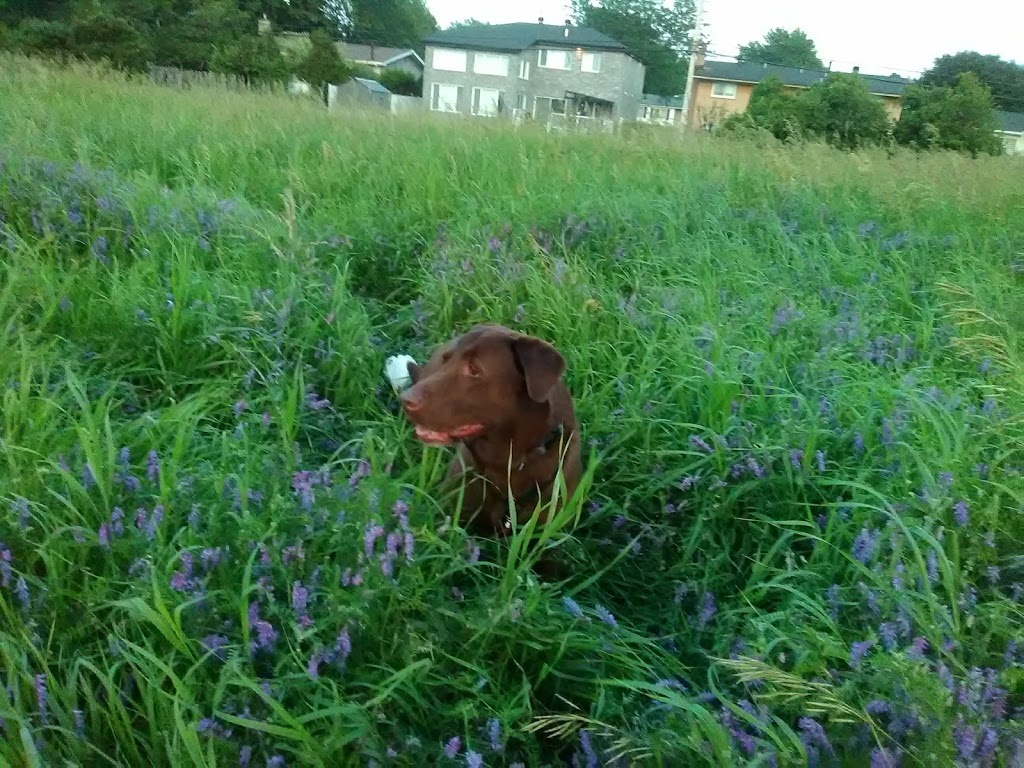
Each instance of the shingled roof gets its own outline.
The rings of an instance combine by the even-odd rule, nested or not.
[[[797,87],[809,87],[819,82],[832,73],[824,70],[808,69],[742,61],[706,61],[703,65],[695,70],[695,78],[751,83],[758,83],[774,73],[785,85]],[[896,75],[885,76],[857,74],[861,79],[865,81],[872,95],[901,96],[911,81]]]
[[[1014,112],[996,111],[996,118],[1001,130],[1010,133],[1024,133],[1024,113]]]
[[[517,53],[536,45],[549,45],[557,47],[582,48],[628,52],[626,46],[596,30],[586,27],[543,24],[539,23],[510,23],[493,25],[487,24],[473,25],[435,32],[422,40],[427,45]]]

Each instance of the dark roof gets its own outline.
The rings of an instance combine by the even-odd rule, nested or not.
[[[1016,112],[1012,112],[996,111],[996,118],[1002,131],[1013,133],[1024,133],[1024,113]]]
[[[797,87],[809,87],[819,82],[832,72],[828,71],[764,64],[757,62],[705,61],[704,65],[695,70],[695,77],[706,79],[758,83],[774,73],[786,85]],[[861,75],[872,93],[878,95],[901,96],[911,81],[896,75]]]
[[[375,80],[357,77],[351,78],[357,83],[364,87],[369,91],[374,93],[390,95],[390,91],[380,83]]]
[[[643,94],[641,100],[641,104],[645,106],[652,106],[667,107],[682,108],[684,100],[683,96],[672,96],[668,97],[654,94]]]
[[[596,30],[585,27],[569,26],[565,35],[566,26],[534,23],[512,23],[508,24],[480,24],[439,31],[424,38],[423,42],[428,45],[507,52],[519,52],[535,45],[545,44],[558,47],[585,48],[628,52],[626,46]]]

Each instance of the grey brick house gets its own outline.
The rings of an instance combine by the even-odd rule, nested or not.
[[[423,96],[428,110],[483,116],[505,115],[546,121],[559,115],[574,120],[577,116],[618,120],[635,120],[642,96],[645,68],[620,42],[592,29],[569,25],[548,25],[540,22],[472,26],[440,31],[425,38]]]

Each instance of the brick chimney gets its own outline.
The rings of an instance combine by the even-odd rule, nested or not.
[[[860,70],[860,67],[858,66],[854,66],[852,70],[853,72],[853,74],[859,74]]]
[[[571,23],[571,20],[567,19],[564,22],[563,36],[567,38],[569,35]]]
[[[544,23],[544,17],[538,17],[538,23],[539,25],[543,25]]]
[[[697,68],[703,67],[705,63],[705,59],[707,51],[707,42],[704,40],[700,40],[694,50],[695,66]]]

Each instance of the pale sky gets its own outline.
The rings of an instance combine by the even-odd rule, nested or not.
[[[801,28],[815,41],[820,58],[834,69],[848,71],[857,64],[865,74],[888,74],[895,72],[911,77],[930,67],[937,56],[970,49],[1024,63],[1024,4],[1017,0],[977,0],[957,5],[921,0],[851,0],[840,2],[820,0],[705,0],[704,26],[709,40],[709,51],[727,56],[736,54],[739,45],[759,39],[772,27]],[[532,21],[543,15],[546,23],[560,23],[571,15],[568,3],[561,0],[517,0],[511,3],[494,0],[425,0],[441,27],[470,17],[493,23]]]

